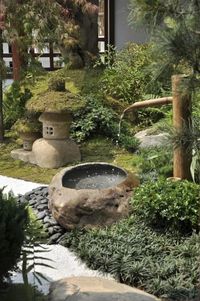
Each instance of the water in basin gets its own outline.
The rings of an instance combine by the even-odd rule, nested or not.
[[[73,169],[68,172],[67,172],[63,178],[63,186],[66,187],[74,189],[104,189],[115,186],[122,182],[127,176],[127,174],[122,170],[116,167],[115,167],[108,165],[100,165],[96,165],[82,166],[76,169],[76,168]]]

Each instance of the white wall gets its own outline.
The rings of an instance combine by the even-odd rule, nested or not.
[[[115,0],[115,44],[118,49],[123,48],[124,44],[130,41],[132,41],[138,43],[142,43],[147,42],[148,39],[145,30],[141,30],[135,29],[128,24],[128,19],[129,9],[128,11],[129,0]]]

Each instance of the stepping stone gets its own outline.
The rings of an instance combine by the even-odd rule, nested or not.
[[[50,286],[50,291],[48,301],[110,301],[118,301],[116,300],[125,301],[159,301],[156,297],[138,289],[122,284],[112,280],[96,277],[72,277],[68,278],[65,278],[52,283]]]

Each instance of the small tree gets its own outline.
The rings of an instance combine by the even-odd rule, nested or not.
[[[12,46],[14,78],[18,80],[20,77],[20,68],[27,65],[27,49],[35,45],[43,47],[44,43],[47,40],[59,46],[65,58],[69,61],[70,65],[77,67],[84,67],[93,56],[97,55],[98,51],[98,0],[66,0],[11,0],[6,0],[4,4],[6,11],[4,36],[10,41]]]

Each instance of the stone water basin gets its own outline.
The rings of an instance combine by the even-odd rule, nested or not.
[[[65,168],[56,174],[49,186],[49,208],[57,222],[65,228],[69,229],[89,227],[99,227],[109,225],[124,217],[128,216],[130,211],[129,200],[132,194],[133,188],[139,186],[139,181],[136,176],[114,165],[102,162],[95,162],[93,163],[87,163]]]

